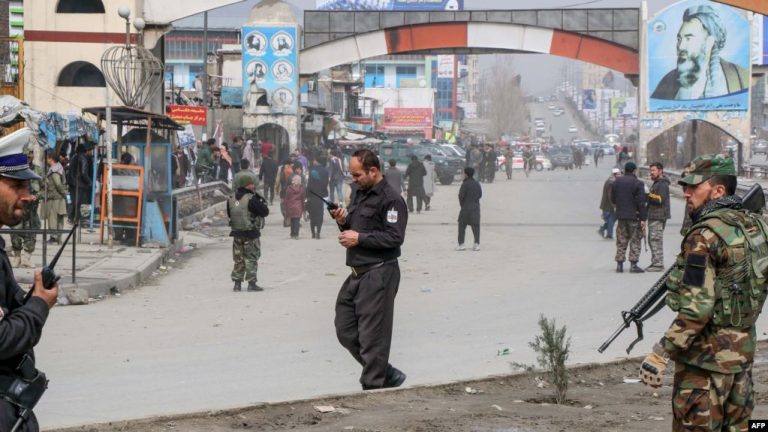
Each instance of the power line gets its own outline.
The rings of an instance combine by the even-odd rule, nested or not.
[[[559,8],[564,8],[562,9],[569,8],[578,7],[592,4],[597,3],[604,1],[605,0],[591,0],[589,1],[582,2],[580,3],[576,3],[569,5],[560,6]]]

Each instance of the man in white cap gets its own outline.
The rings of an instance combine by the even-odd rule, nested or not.
[[[41,272],[35,272],[31,295],[27,298],[17,283],[5,249],[4,239],[0,238],[0,350],[3,354],[0,360],[0,391],[4,396],[0,400],[0,430],[9,431],[18,423],[18,431],[38,432],[39,426],[31,408],[45,389],[45,376],[35,368],[33,348],[39,341],[50,309],[55,305],[58,294],[58,284],[54,283],[48,290],[44,288]],[[14,226],[22,220],[25,207],[34,199],[29,190],[29,180],[41,180],[29,167],[28,159],[22,150],[31,136],[30,129],[23,129],[0,139],[0,224]],[[33,394],[24,394],[33,398],[18,398],[13,390],[24,387]]]
[[[616,219],[615,207],[611,198],[614,180],[620,175],[620,170],[617,168],[613,168],[611,174],[608,179],[604,182],[601,200],[600,208],[602,212],[602,218],[604,222],[598,230],[600,236],[607,239],[613,239],[613,230]]]

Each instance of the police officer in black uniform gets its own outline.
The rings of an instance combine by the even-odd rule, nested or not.
[[[33,348],[39,341],[50,309],[55,305],[58,294],[58,284],[49,289],[44,289],[40,271],[35,273],[31,296],[25,301],[25,294],[17,284],[5,248],[5,242],[0,237],[0,431],[23,431],[34,432],[40,430],[37,421],[31,409],[44,391],[47,381],[44,375],[35,369]],[[29,190],[29,180],[41,178],[28,168],[27,156],[22,151],[31,134],[26,129],[0,139],[0,224],[11,226],[21,221],[25,206],[34,200]]]
[[[336,304],[335,326],[338,340],[363,367],[360,382],[364,390],[398,387],[405,381],[406,375],[388,363],[393,325],[394,302],[400,279],[400,272],[397,259],[401,253],[400,248],[404,241],[408,210],[404,200],[384,179],[378,157],[370,150],[362,149],[355,152],[350,161],[349,170],[357,188],[352,196],[349,210],[341,208],[332,211],[332,215],[340,227],[339,243],[347,249],[346,263],[353,271],[341,287]]]

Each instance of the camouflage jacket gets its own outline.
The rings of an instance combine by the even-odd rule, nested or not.
[[[753,362],[756,338],[754,322],[746,322],[741,325],[733,325],[734,319],[722,319],[724,311],[729,312],[731,302],[724,300],[724,284],[735,286],[733,280],[738,280],[741,285],[754,286],[764,294],[766,287],[764,277],[757,284],[749,272],[734,272],[734,263],[744,257],[746,240],[743,232],[737,227],[730,226],[729,236],[724,236],[720,230],[711,229],[712,223],[701,222],[709,217],[717,218],[715,222],[727,228],[722,222],[723,217],[746,217],[746,211],[740,209],[740,201],[727,196],[708,208],[710,215],[700,214],[694,216],[694,225],[684,238],[676,263],[676,269],[671,273],[667,283],[668,288],[667,305],[678,314],[661,340],[661,344],[673,360],[715,372],[729,374],[741,372]],[[764,243],[767,233],[764,225],[758,225],[757,233]],[[757,314],[762,306],[760,302]]]

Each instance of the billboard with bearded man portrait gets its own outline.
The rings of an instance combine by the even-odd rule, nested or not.
[[[683,111],[748,110],[751,73],[750,36],[751,26],[744,12],[728,6],[711,2],[698,0],[681,2],[667,8],[648,21],[647,35],[648,47],[648,68],[647,81],[649,96],[648,112]]]

